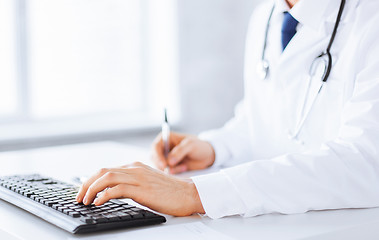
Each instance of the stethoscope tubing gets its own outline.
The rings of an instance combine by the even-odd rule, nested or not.
[[[327,47],[325,51],[315,58],[311,66],[311,70],[314,69],[314,63],[325,56],[327,60],[325,64],[326,64],[325,70],[323,75],[321,79],[321,84],[316,95],[313,99],[308,109],[304,113],[304,109],[307,101],[307,96],[303,104],[302,111],[302,116],[299,122],[295,127],[295,131],[291,134],[289,134],[289,138],[296,140],[298,140],[298,137],[319,95],[330,75],[332,67],[333,60],[330,51],[336,36],[337,32],[345,5],[346,0],[341,0],[341,2],[335,23],[332,34]],[[263,79],[266,79],[269,71],[269,63],[266,59],[265,56],[267,44],[267,40],[270,26],[271,19],[275,8],[275,3],[270,12],[267,23],[265,31],[265,36],[262,53],[261,60],[261,70],[265,72],[261,75]],[[312,79],[314,74],[310,70],[310,75],[309,84],[311,84]],[[310,85],[308,87],[307,94],[308,95]]]

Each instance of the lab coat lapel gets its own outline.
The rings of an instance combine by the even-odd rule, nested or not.
[[[291,13],[299,22],[302,26],[300,30],[294,36],[285,49],[282,54],[279,61],[279,72],[281,72],[296,61],[298,66],[302,66],[301,62],[303,54],[301,53],[312,51],[315,58],[319,55],[326,49],[329,36],[333,29],[335,18],[338,12],[339,5],[340,1],[318,0],[306,0],[298,2],[291,10]],[[286,85],[293,79],[289,78],[282,78],[286,81],[282,83]],[[317,15],[313,14],[315,12],[319,13]]]
[[[312,63],[327,47],[335,22],[335,16],[337,15],[339,4],[335,5],[333,2],[333,5],[329,5],[328,13],[320,14],[320,24],[317,27],[314,22],[309,24],[304,24],[287,46],[280,57],[277,67],[276,77],[277,81],[281,84],[285,93],[285,99],[288,112],[289,129],[295,128],[297,123],[301,120],[303,113],[307,111],[312,102],[312,100],[317,93],[320,87],[319,79],[311,81],[317,81],[317,83],[313,83],[309,86],[309,70]],[[343,17],[339,27],[342,28],[346,21]]]
[[[325,51],[329,42],[335,23],[336,17],[339,11],[340,1],[317,0],[309,1],[301,1],[293,8],[294,12],[293,13],[303,26],[301,28],[289,43],[281,55],[278,62],[278,74],[280,81],[285,89],[293,84],[300,84],[296,81],[296,77],[303,70],[309,71],[310,65],[315,58]],[[359,0],[352,0],[353,3],[345,7],[339,27],[339,29],[343,28],[351,14],[346,14],[353,12],[346,8],[354,7],[358,4]],[[319,18],[309,18],[307,12],[312,11],[313,8],[319,12]],[[307,59],[306,56],[314,56],[313,59]],[[287,77],[285,73],[289,74]],[[321,6],[317,6],[318,3]]]
[[[304,104],[307,98],[307,94],[312,93],[319,87],[314,84],[308,89],[309,79],[308,75],[310,66],[313,60],[325,50],[329,39],[325,31],[317,31],[307,26],[303,26],[293,38],[287,46],[280,57],[277,67],[276,78],[283,88],[287,109],[288,125],[290,129],[294,129],[301,118],[303,111],[307,111],[304,108]]]

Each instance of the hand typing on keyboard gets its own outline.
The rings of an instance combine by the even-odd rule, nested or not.
[[[196,213],[205,213],[194,183],[190,180],[186,180],[165,174],[161,171],[157,170],[138,162],[118,168],[104,168],[88,179],[81,187],[77,195],[76,200],[80,203],[82,202],[87,205],[93,203],[98,206],[114,198],[130,198],[136,202],[148,207],[153,210],[163,213],[176,216],[187,216]]]
[[[119,200],[113,199],[104,203],[100,206],[94,206],[94,204],[84,205],[75,200],[78,188],[72,184],[37,174],[30,174],[28,175],[20,175],[4,176],[0,177],[0,199],[4,200],[34,214],[47,221],[63,229],[72,233],[86,233],[121,228],[143,226],[162,223],[166,221],[164,217],[146,210],[139,208]]]

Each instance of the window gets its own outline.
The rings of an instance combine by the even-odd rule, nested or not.
[[[5,37],[0,38],[0,80],[0,140],[33,138],[79,134],[156,126],[160,123],[163,105],[167,105],[172,111],[172,117],[178,121],[179,115],[177,109],[178,97],[174,94],[176,90],[176,31],[175,0],[156,1],[150,0],[0,0],[0,35]]]
[[[124,111],[133,112],[143,107],[141,76],[141,12],[139,0],[79,0],[28,0],[28,52],[27,56],[29,69],[30,97],[30,110],[33,117],[40,119],[84,115],[108,112],[120,112]]]
[[[13,2],[11,1],[0,0],[0,69],[0,98],[1,96],[0,105],[0,119],[9,119],[16,114],[17,108],[17,97],[16,90],[17,86],[16,77],[16,51],[15,42],[16,38],[15,27],[15,19]]]

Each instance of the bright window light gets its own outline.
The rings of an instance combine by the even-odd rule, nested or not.
[[[70,135],[133,129],[160,126],[164,107],[168,107],[171,121],[179,120],[177,85],[177,55],[176,0],[0,0],[0,91],[0,141],[47,137],[56,137]]]
[[[16,114],[18,105],[17,93],[16,64],[16,51],[15,42],[16,38],[15,27],[15,17],[14,4],[13,0],[0,0],[0,69],[0,120],[6,118],[11,118]]]
[[[78,115],[82,115],[140,110],[143,106],[141,73],[141,17],[140,0],[28,0],[28,24],[29,42],[28,64],[30,71],[29,79],[31,88],[31,112],[34,118],[71,117]]]

